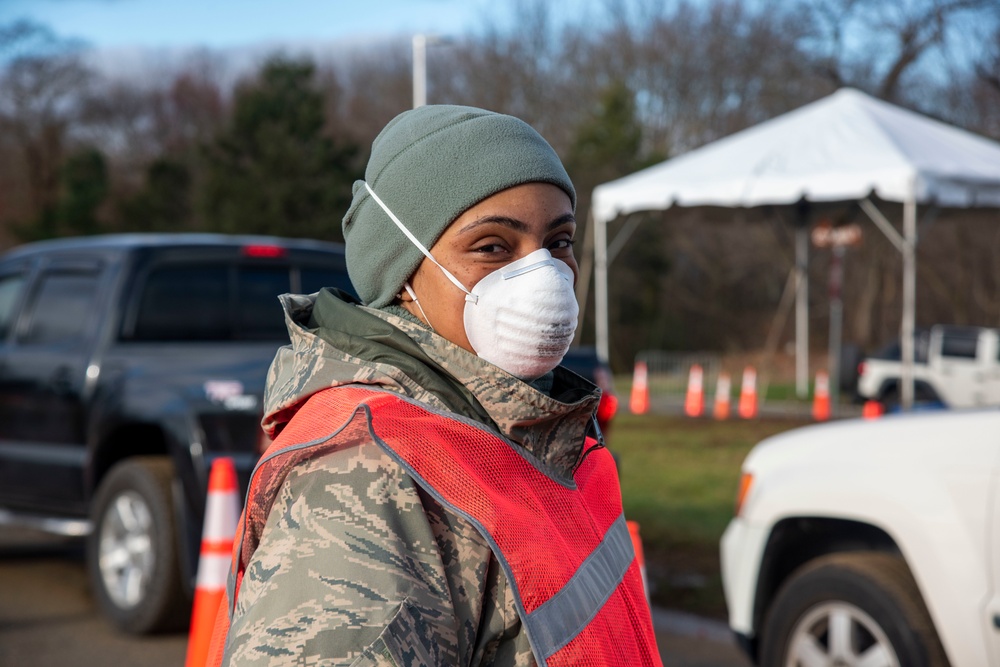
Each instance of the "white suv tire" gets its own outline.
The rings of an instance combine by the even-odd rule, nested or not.
[[[804,564],[783,584],[767,614],[762,635],[760,664],[765,667],[797,667],[801,665],[824,664],[849,665],[864,664],[885,667],[948,667],[948,662],[916,584],[902,559],[891,554],[876,552],[848,552],[824,556]]]

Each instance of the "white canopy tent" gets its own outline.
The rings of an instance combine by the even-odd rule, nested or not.
[[[705,146],[617,180],[595,187],[592,200],[595,249],[595,302],[598,352],[605,360],[609,358],[607,225],[615,218],[637,212],[696,206],[748,207],[815,202],[860,201],[864,210],[903,254],[903,309],[901,343],[904,365],[902,400],[907,407],[912,401],[913,332],[915,321],[915,249],[917,241],[916,217],[918,204],[958,208],[1000,206],[1000,144],[850,89],[842,89],[832,95]],[[800,378],[808,371],[803,362],[806,346],[805,279],[798,279],[797,366]],[[873,204],[869,196],[903,204],[903,235],[899,234]],[[796,254],[807,253],[806,229],[801,231]]]

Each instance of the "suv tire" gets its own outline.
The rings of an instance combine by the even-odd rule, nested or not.
[[[190,602],[182,582],[177,544],[172,486],[173,466],[168,457],[133,457],[117,464],[109,472],[98,489],[92,509],[93,531],[88,541],[87,565],[93,592],[101,609],[119,628],[134,635],[183,629],[189,620]]]
[[[853,552],[824,556],[804,565],[784,583],[768,612],[763,628],[760,664],[770,667],[793,667],[799,664],[810,664],[808,656],[834,661],[829,664],[855,664],[861,656],[881,652],[883,660],[877,663],[899,667],[947,667],[948,662],[915,582],[902,559],[885,553]]]

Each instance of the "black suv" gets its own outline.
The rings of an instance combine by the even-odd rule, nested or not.
[[[50,241],[21,246],[0,258],[0,522],[17,522],[68,535],[88,536],[88,562],[94,593],[104,612],[120,627],[134,634],[183,627],[188,617],[199,551],[208,473],[216,456],[233,457],[243,488],[258,457],[263,437],[259,424],[266,371],[278,347],[288,341],[277,295],[287,292],[311,293],[327,285],[352,291],[341,245],[265,237],[166,235],[122,235]]]

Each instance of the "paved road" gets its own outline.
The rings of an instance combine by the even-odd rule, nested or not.
[[[0,527],[0,667],[178,667],[184,663],[187,640],[185,635],[136,638],[117,633],[97,613],[89,590],[80,543],[46,536],[26,531]],[[656,610],[654,619],[664,664],[670,667],[744,667],[748,665],[730,640],[722,624],[668,611]]]

